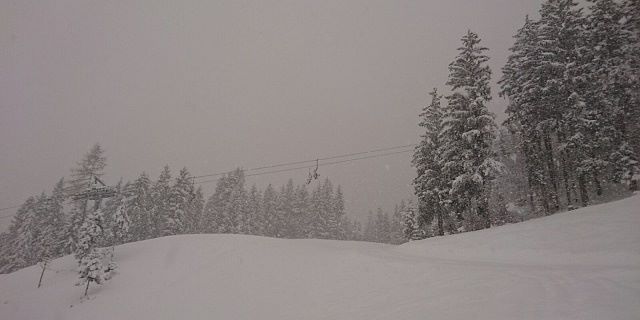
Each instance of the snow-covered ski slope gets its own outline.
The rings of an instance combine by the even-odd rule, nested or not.
[[[169,237],[124,245],[115,249],[121,273],[103,286],[90,288],[90,299],[80,302],[83,288],[75,286],[75,263],[71,256],[59,259],[51,265],[56,271],[46,272],[42,288],[36,289],[39,267],[31,267],[0,277],[0,319],[279,319],[422,319],[640,319],[640,195],[623,200],[529,221],[482,231],[419,241],[397,247],[368,243],[310,240],[290,240],[231,235],[202,235]]]

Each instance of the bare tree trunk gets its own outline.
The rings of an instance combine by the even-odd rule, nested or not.
[[[44,273],[46,269],[46,267],[48,262],[46,261],[44,261],[44,263],[42,267],[42,271],[40,276],[37,288],[40,288]]]
[[[553,189],[550,199],[553,212],[559,211],[558,190],[558,181],[556,173],[555,163],[553,154],[551,138],[548,134],[545,134],[543,138],[545,153],[545,158],[546,164],[548,171],[549,180]]]
[[[548,215],[550,214],[549,197],[547,189],[544,184],[540,184],[539,186],[541,197],[540,197],[542,204],[544,212],[544,215]]]
[[[438,233],[439,236],[443,236],[444,234],[444,228],[443,217],[443,213],[441,208],[439,208],[437,214]]]
[[[478,212],[478,216],[483,220],[484,224],[483,228],[490,228],[491,226],[491,221],[490,216],[488,210],[488,206],[487,201],[483,200],[480,200],[477,207]]]
[[[88,290],[90,282],[90,281],[91,280],[87,279],[86,287],[85,288],[84,295],[86,298]]]
[[[567,167],[566,153],[562,157],[562,169],[564,184],[567,203],[567,207],[569,207],[572,203],[571,189],[569,181],[569,177]]]
[[[586,206],[589,205],[589,200],[588,191],[586,187],[586,183],[585,179],[584,174],[580,174],[578,178],[580,194],[582,203],[582,206]]]
[[[600,196],[603,194],[603,191],[600,179],[597,171],[595,171],[593,175],[594,185],[595,183],[596,189],[596,193],[599,197]]]

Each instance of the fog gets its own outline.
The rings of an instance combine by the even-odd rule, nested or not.
[[[48,190],[98,141],[104,148],[108,157],[105,181],[114,185],[121,177],[128,181],[144,170],[154,179],[166,163],[176,172],[185,165],[193,175],[324,157],[418,142],[418,115],[433,87],[445,88],[449,63],[454,57],[461,37],[468,28],[478,33],[488,48],[495,81],[512,45],[512,36],[528,14],[536,16],[540,1],[487,0],[393,1],[18,1],[0,0],[0,208],[22,203],[26,197]],[[411,194],[414,171],[410,165],[410,153],[320,168],[319,173],[344,189],[348,214],[361,217],[378,206],[388,209]],[[304,184],[307,172],[303,170],[246,178],[249,185],[281,184],[290,178]],[[501,118],[505,103],[495,92],[491,109]],[[216,183],[202,185],[208,197]],[[4,230],[11,219],[0,219],[0,229]],[[14,214],[9,209],[0,215]]]

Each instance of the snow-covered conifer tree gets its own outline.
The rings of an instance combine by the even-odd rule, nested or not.
[[[263,194],[261,207],[262,209],[261,215],[264,222],[263,229],[263,235],[270,237],[276,237],[278,234],[278,197],[277,193],[270,183],[266,188]]]
[[[152,204],[152,215],[153,237],[158,237],[163,236],[167,225],[170,211],[171,185],[171,179],[172,179],[169,166],[164,166],[160,175],[151,188],[151,194],[150,196]]]
[[[248,194],[247,208],[246,213],[246,217],[248,221],[247,228],[245,231],[248,234],[259,235],[263,235],[264,222],[263,217],[261,214],[261,207],[262,197],[261,193],[255,185],[253,185],[250,190]]]
[[[84,297],[86,296],[89,286],[92,282],[98,284],[102,284],[104,279],[105,265],[103,264],[104,254],[98,246],[101,240],[103,233],[103,219],[101,210],[98,209],[89,211],[85,220],[79,230],[78,237],[78,241],[75,254],[79,267],[78,271],[79,275],[79,280],[78,285],[85,285]]]
[[[228,173],[219,179],[213,195],[207,201],[203,214],[204,226],[208,232],[217,233],[234,233],[238,232],[238,215],[242,215],[246,209],[247,205],[247,200],[246,191],[244,188],[244,171],[239,168],[232,172]]]
[[[130,222],[129,232],[130,234],[129,239],[132,241],[137,241],[152,238],[152,227],[153,225],[151,216],[150,185],[151,183],[147,174],[143,172],[134,182],[129,184],[124,190],[125,196],[127,200],[125,205]]]
[[[403,232],[406,238],[411,241],[416,240],[421,240],[426,238],[426,232],[420,224],[420,215],[416,208],[415,209],[413,205],[409,204],[402,213],[404,227]]]
[[[167,218],[164,234],[169,235],[181,234],[187,231],[195,228],[199,217],[195,216],[191,216],[192,212],[191,207],[195,198],[195,191],[193,182],[187,169],[183,168],[180,172],[171,190],[170,205],[170,209]]]
[[[488,209],[488,199],[490,182],[500,168],[500,163],[496,161],[492,148],[496,127],[493,114],[489,112],[487,106],[491,98],[490,88],[489,84],[491,71],[486,64],[489,58],[483,53],[489,49],[480,46],[480,39],[477,34],[469,31],[462,39],[463,46],[458,49],[459,53],[455,60],[449,65],[450,75],[447,83],[451,88],[452,94],[446,97],[449,104],[445,110],[445,117],[442,135],[444,141],[442,154],[443,158],[443,171],[451,183],[450,195],[455,199],[453,208],[459,215],[464,211],[469,211],[478,216],[483,223],[474,228],[490,228],[490,215]]]
[[[442,156],[443,148],[443,141],[441,136],[443,133],[443,114],[441,104],[441,97],[438,93],[435,87],[430,94],[431,98],[431,103],[425,107],[420,115],[420,121],[419,125],[424,132],[421,136],[421,140],[417,147],[413,157],[412,164],[417,170],[418,175],[414,180],[414,189],[420,203],[418,210],[420,215],[424,215],[424,219],[431,221],[434,217],[437,222],[439,235],[444,235],[444,225],[445,215],[449,215],[447,209],[449,201],[449,183],[443,169],[444,161]]]

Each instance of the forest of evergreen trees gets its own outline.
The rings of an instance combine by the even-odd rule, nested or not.
[[[119,244],[171,235],[203,233],[231,233],[286,238],[305,238],[351,240],[360,240],[359,224],[345,217],[344,198],[341,186],[334,187],[330,180],[319,181],[312,190],[308,190],[306,185],[294,185],[290,179],[286,185],[276,188],[270,184],[263,190],[259,190],[255,185],[250,188],[245,187],[244,171],[240,169],[227,173],[218,180],[214,193],[206,201],[201,188],[196,188],[194,180],[185,167],[173,178],[169,167],[165,167],[154,182],[144,172],[131,182],[117,184],[114,195],[102,201],[97,201],[99,208],[87,199],[74,199],[73,195],[81,193],[87,186],[92,177],[101,177],[107,164],[101,146],[96,145],[72,171],[72,176],[69,182],[61,179],[54,187],[50,195],[44,194],[27,199],[17,212],[7,233],[0,235],[4,241],[0,244],[0,271],[4,273],[38,263],[45,263],[51,258],[74,252],[79,257],[87,256],[95,248],[104,248]]]
[[[413,162],[418,174],[414,182],[415,192],[419,205],[405,218],[406,234],[412,234],[414,239],[435,235],[475,230],[585,206],[638,188],[640,141],[640,1],[591,0],[583,8],[572,0],[547,0],[542,4],[539,20],[527,18],[516,34],[510,57],[502,70],[499,95],[508,100],[507,117],[500,130],[487,107],[492,98],[489,82],[492,72],[486,63],[489,59],[478,35],[470,31],[464,36],[456,58],[449,66],[448,95],[442,97],[435,88],[431,93],[431,103],[422,110],[420,126],[423,130],[422,140],[415,153]]]

